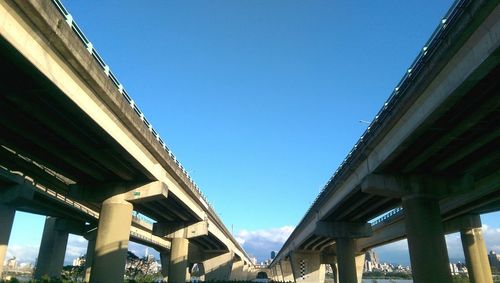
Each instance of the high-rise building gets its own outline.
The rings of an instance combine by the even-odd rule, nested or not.
[[[271,251],[271,259],[274,259],[276,257],[277,253],[277,251]]]
[[[500,270],[500,255],[496,254],[494,251],[490,251],[489,255],[488,256],[489,262],[491,267],[497,270],[497,271]]]

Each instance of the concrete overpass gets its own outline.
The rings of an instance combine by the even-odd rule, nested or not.
[[[0,95],[0,165],[10,171],[19,171],[63,197],[99,211],[99,217],[90,282],[122,282],[128,242],[132,225],[132,214],[134,210],[154,220],[153,233],[171,242],[168,269],[170,282],[184,282],[193,259],[210,271],[205,274],[206,280],[213,279],[244,278],[253,267],[248,256],[224,225],[197,186],[128,94],[125,89],[59,1],[9,0],[0,2],[0,84],[2,88]],[[13,218],[12,207],[3,207],[3,221],[11,226]],[[1,230],[3,238],[10,233],[10,229]],[[11,184],[4,184],[3,190],[9,190]]]
[[[39,184],[28,176],[24,176],[19,172],[13,173],[0,168],[0,182],[4,185],[0,186],[0,205],[3,210],[2,216],[7,214],[12,217],[9,212],[20,211],[49,216],[46,221],[41,247],[39,252],[37,268],[35,277],[46,275],[50,277],[58,277],[62,271],[68,237],[68,233],[82,236],[89,241],[89,248],[86,258],[86,281],[89,280],[91,265],[93,257],[99,213]],[[162,257],[167,257],[170,252],[171,242],[153,234],[153,225],[146,220],[142,219],[137,215],[133,215],[130,231],[130,240],[137,243],[156,249]],[[0,262],[3,262],[7,246],[5,244],[0,251]],[[57,237],[53,236],[54,231],[57,231]],[[164,275],[168,275],[165,268]],[[2,269],[0,265],[0,275]]]
[[[492,282],[478,214],[498,210],[500,179],[500,79],[500,9],[498,1],[457,1],[448,13],[380,111],[314,202],[270,266],[275,280],[302,282],[321,282],[324,278],[324,264],[329,263],[338,273],[340,282],[360,282],[364,258],[362,250],[407,237],[414,282],[452,282],[444,236],[445,232],[460,231],[471,282]],[[379,217],[385,218],[373,226],[369,223]]]

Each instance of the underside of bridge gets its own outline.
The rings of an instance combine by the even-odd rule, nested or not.
[[[132,209],[157,223],[169,225],[183,230],[204,222],[211,222],[211,228],[188,241],[206,254],[222,254],[226,257],[236,252],[227,245],[232,241],[236,249],[241,249],[197,190],[178,162],[143,120],[143,116],[124,99],[115,87],[114,83],[103,71],[96,68],[98,64],[67,25],[61,25],[60,15],[52,2],[41,5],[37,2],[5,1],[0,7],[19,14],[28,13],[28,17],[20,22],[35,30],[35,38],[49,45],[48,56],[66,68],[66,72],[81,84],[81,89],[89,89],[95,94],[90,98],[120,127],[119,131],[126,132],[135,145],[148,160],[156,160],[158,169],[145,165],[135,156],[114,136],[115,132],[103,128],[101,124],[57,86],[54,80],[44,75],[44,71],[27,59],[26,54],[16,49],[7,38],[0,35],[0,166],[5,175],[0,176],[0,195],[9,197],[0,198],[0,209],[10,212],[17,210],[51,216],[45,227],[54,226],[54,218],[82,223],[92,227],[93,234],[84,233],[89,239],[89,254],[96,254],[110,243],[119,243],[119,248],[95,259],[88,259],[102,271],[95,271],[96,277],[107,278],[109,271],[105,266],[117,271],[112,274],[118,279],[128,238],[161,250],[162,262],[172,266],[176,256],[187,252],[185,242],[155,234],[152,224],[143,225],[135,220],[129,223]],[[13,174],[32,183],[29,194],[13,192],[17,188],[9,179]],[[52,26],[39,16],[56,17],[56,28],[63,40],[50,33]],[[90,215],[67,204],[74,201],[100,215]],[[93,60],[84,63],[75,58],[82,54]],[[158,174],[167,174],[168,181],[158,181]],[[248,269],[249,259],[240,259]],[[57,40],[70,42],[70,48]],[[49,274],[58,274],[57,266]],[[170,272],[166,268],[162,272],[165,276]],[[169,184],[176,188],[171,194]],[[171,251],[170,241],[175,242]],[[119,95],[113,98],[109,93]]]

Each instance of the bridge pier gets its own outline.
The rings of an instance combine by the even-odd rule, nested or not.
[[[355,244],[354,239],[350,238],[339,238],[336,240],[337,254],[338,265],[339,279],[340,283],[349,282],[356,282],[357,278],[355,256]]]
[[[84,233],[84,238],[88,241],[86,254],[85,263],[85,270],[84,281],[86,282],[90,282],[91,268],[92,267],[95,248],[96,242],[97,232],[95,228],[91,231],[86,233]]]
[[[473,224],[461,229],[460,230],[461,239],[470,282],[475,283],[483,282],[486,283],[493,283],[491,269],[489,262],[485,243],[482,235],[481,220],[479,215],[470,215],[467,220],[468,224]]]
[[[64,262],[65,255],[69,232],[65,230],[61,230],[56,227],[57,218],[48,216],[46,218],[37,261],[34,276],[35,279],[39,279],[43,276],[48,276],[51,278],[60,278]]]
[[[166,282],[168,282],[168,275],[170,258],[170,254],[168,251],[164,250],[163,251],[159,251],[160,255],[161,270],[162,280]]]
[[[126,261],[132,218],[133,205],[125,200],[123,195],[116,195],[105,200],[102,204],[99,221],[95,246],[94,259],[91,272],[90,282],[123,282],[125,265]]]
[[[365,258],[365,253],[361,253],[363,254],[357,254],[355,258],[356,268],[357,278],[357,282],[360,283],[362,282],[363,273]]]
[[[242,280],[245,281],[251,279],[250,276],[250,271],[249,271],[250,269],[249,264],[245,264],[243,268]]]
[[[321,263],[320,256],[320,252],[301,251],[299,252],[293,252],[290,254],[291,262],[292,269],[295,282],[314,283],[323,282],[325,278],[325,265]]]
[[[405,195],[402,202],[405,213],[405,227],[407,235],[413,278],[415,283],[451,283],[452,281],[447,250],[440,211],[438,199],[432,196],[423,194]]]
[[[439,197],[448,191],[455,190],[458,183],[452,185],[449,179],[432,176],[402,176],[371,174],[363,179],[361,186],[363,192],[378,195],[402,199],[402,205],[405,216],[405,228],[409,249],[413,278],[415,283],[451,283],[452,280],[446,244],[439,203]],[[458,187],[465,187],[469,185],[470,179],[463,179]]]
[[[240,259],[235,261],[234,261],[232,265],[232,268],[230,276],[230,280],[243,280],[243,275],[244,261]]]
[[[277,279],[275,280],[282,282],[284,281],[283,272],[280,264],[277,264],[275,265],[276,269],[276,273]]]
[[[356,282],[360,283],[362,279],[364,263],[365,253],[356,255],[356,249],[355,240],[352,238],[339,238],[336,240],[337,254],[337,266],[334,266],[336,270],[338,265],[338,277],[340,283],[349,282]]]
[[[335,239],[336,245],[336,262],[338,267],[339,283],[346,283],[361,282],[363,265],[364,263],[364,254],[360,255],[356,255],[356,248],[355,239],[360,238],[368,237],[372,235],[371,225],[367,223],[349,222],[330,222],[318,221],[313,234],[331,239]],[[330,264],[336,264],[334,258],[329,258]]]
[[[233,262],[233,258],[234,254],[231,252],[227,252],[215,255],[211,255],[203,261],[203,264],[205,272],[205,281],[214,280],[229,280],[231,273]]]
[[[0,279],[3,271],[3,265],[8,246],[10,236],[16,211],[8,206],[0,205],[0,227],[2,227],[0,230]]]
[[[168,271],[168,275],[169,283],[182,283],[186,282],[186,274],[188,266],[188,256],[189,240],[184,238],[173,238],[172,241],[171,248],[170,261]]]
[[[283,281],[286,282],[294,282],[294,279],[291,265],[290,261],[283,260],[279,262],[279,266],[280,265],[283,277]]]

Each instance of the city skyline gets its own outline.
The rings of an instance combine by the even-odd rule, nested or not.
[[[227,227],[235,226],[235,236],[248,252],[258,257],[259,261],[272,250],[277,250],[290,234],[318,193],[366,127],[359,120],[373,117],[451,3],[428,3],[428,8],[416,1],[402,5],[392,2],[376,9],[390,9],[394,19],[371,15],[369,9],[358,11],[349,4],[327,4],[318,2],[303,11],[307,16],[297,14],[303,7],[295,0],[283,7],[258,1],[268,9],[258,8],[247,1],[235,5],[224,0],[212,7],[204,2],[197,9],[178,2],[167,4],[156,2],[152,12],[167,11],[170,17],[138,16],[137,23],[150,20],[167,31],[155,30],[141,35],[137,26],[119,21],[120,15],[133,16],[135,8],[114,2],[104,3],[98,11],[93,10],[95,2],[84,3],[64,1],[80,25],[128,88],[134,98],[202,188],[219,213]],[[17,252],[38,251],[44,219],[17,213],[8,252],[12,257]],[[482,217],[488,250],[500,251],[499,215],[495,213]],[[383,255],[400,261],[409,260],[406,243],[400,242],[379,249]],[[67,257],[85,254],[86,242],[78,237],[70,237],[66,261],[73,261]],[[454,234],[447,237],[450,259],[461,252],[460,239]],[[382,34],[372,35],[354,20],[365,17],[374,22]],[[333,25],[332,40],[314,32],[323,24]],[[224,14],[249,9],[246,20]],[[357,64],[364,67],[355,70],[343,56],[350,58],[359,56]],[[367,86],[355,85],[354,76],[366,76]],[[377,65],[395,58],[376,75],[372,74]],[[354,19],[348,19],[338,11],[360,12]],[[347,34],[341,30],[349,25],[361,35]],[[342,23],[330,18],[326,11],[332,12],[346,23]],[[293,28],[281,26],[279,21],[292,20]],[[289,198],[283,203],[269,201],[283,195]],[[137,49],[151,47],[149,54],[138,54]],[[164,36],[159,42],[151,40],[157,32]],[[360,54],[368,44],[373,44],[366,55]],[[419,19],[408,11],[417,7]],[[186,106],[170,110],[169,104]],[[225,31],[229,22],[237,26]],[[131,244],[139,253],[143,247]],[[267,60],[276,60],[271,64],[265,64]],[[207,104],[215,110],[205,110]],[[239,203],[232,199],[245,199]],[[217,15],[210,15],[204,8]],[[278,12],[274,17],[269,11]],[[257,48],[250,44],[257,41]],[[397,23],[405,27],[393,27]]]

